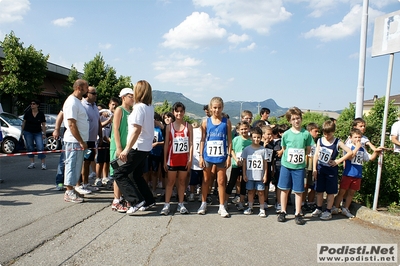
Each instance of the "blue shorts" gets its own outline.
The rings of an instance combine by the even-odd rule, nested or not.
[[[316,183],[316,192],[320,193],[325,192],[328,194],[337,194],[338,192],[338,180],[337,175],[330,173],[322,173],[318,172]]]
[[[157,156],[152,154],[149,154],[148,159],[148,163],[149,171],[152,170],[153,172],[157,172],[161,162],[161,156]]]
[[[261,191],[265,190],[265,184],[261,181],[248,180],[246,183],[246,189],[249,190],[254,190]]]
[[[288,190],[292,189],[293,192],[298,193],[303,193],[304,191],[304,183],[305,169],[289,169],[282,165],[280,171],[279,181],[278,184],[278,188],[282,190]]]

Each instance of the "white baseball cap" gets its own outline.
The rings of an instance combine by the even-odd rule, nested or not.
[[[132,94],[132,95],[134,94],[132,88],[124,88],[120,91],[119,96],[120,97],[122,97],[128,94]]]

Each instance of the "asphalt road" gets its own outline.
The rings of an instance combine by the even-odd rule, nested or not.
[[[228,207],[232,218],[221,218],[217,213],[218,205],[210,206],[205,216],[195,214],[200,203],[197,202],[186,204],[191,214],[186,215],[174,214],[173,210],[169,216],[159,216],[163,203],[158,203],[156,207],[146,212],[139,212],[133,216],[111,212],[112,192],[105,189],[85,197],[85,202],[81,204],[67,203],[63,201],[63,193],[54,189],[55,175],[59,154],[49,154],[47,158],[47,170],[27,169],[28,161],[27,157],[0,157],[0,179],[5,180],[0,185],[0,265],[191,265],[317,265],[317,244],[396,244],[400,248],[400,232],[380,228],[355,218],[351,220],[339,215],[334,216],[331,221],[323,221],[306,215],[307,223],[303,226],[295,225],[294,215],[288,215],[289,220],[285,223],[278,223],[273,208],[268,209],[266,218],[260,218],[255,214],[247,216],[237,211],[232,204]],[[385,263],[385,265],[399,265],[399,256],[396,263]],[[352,264],[355,265],[379,265],[376,263]],[[176,209],[176,205],[172,203],[172,210]]]

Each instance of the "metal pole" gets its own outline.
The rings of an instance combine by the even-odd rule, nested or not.
[[[358,81],[356,103],[355,118],[362,117],[363,113],[364,91],[365,70],[366,60],[366,47],[367,41],[368,19],[368,11],[369,1],[365,0],[363,2],[363,6],[361,26],[360,44],[359,57],[359,62]]]
[[[391,85],[394,57],[394,53],[391,53],[390,56],[388,72],[387,85],[386,89],[385,102],[384,112],[382,125],[382,129],[380,146],[384,148],[386,132],[387,118],[389,106],[389,101]],[[378,164],[376,180],[375,194],[374,195],[373,210],[377,209],[379,194],[380,185],[383,160],[383,154],[381,153],[378,159]]]

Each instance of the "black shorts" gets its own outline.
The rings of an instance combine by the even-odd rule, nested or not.
[[[90,148],[91,152],[91,153],[88,159],[84,158],[84,161],[93,161],[95,160],[96,152],[96,142],[92,141],[88,141],[86,142],[87,144],[89,150]]]
[[[149,153],[148,159],[148,163],[149,171],[152,170],[153,172],[157,172],[159,168],[161,161],[162,156],[158,156],[150,154]]]
[[[110,151],[109,149],[110,145],[109,143],[105,143],[103,142],[101,146],[98,146],[97,154],[96,163],[109,163],[110,161]]]
[[[186,166],[168,166],[168,171],[187,171],[187,170]]]

